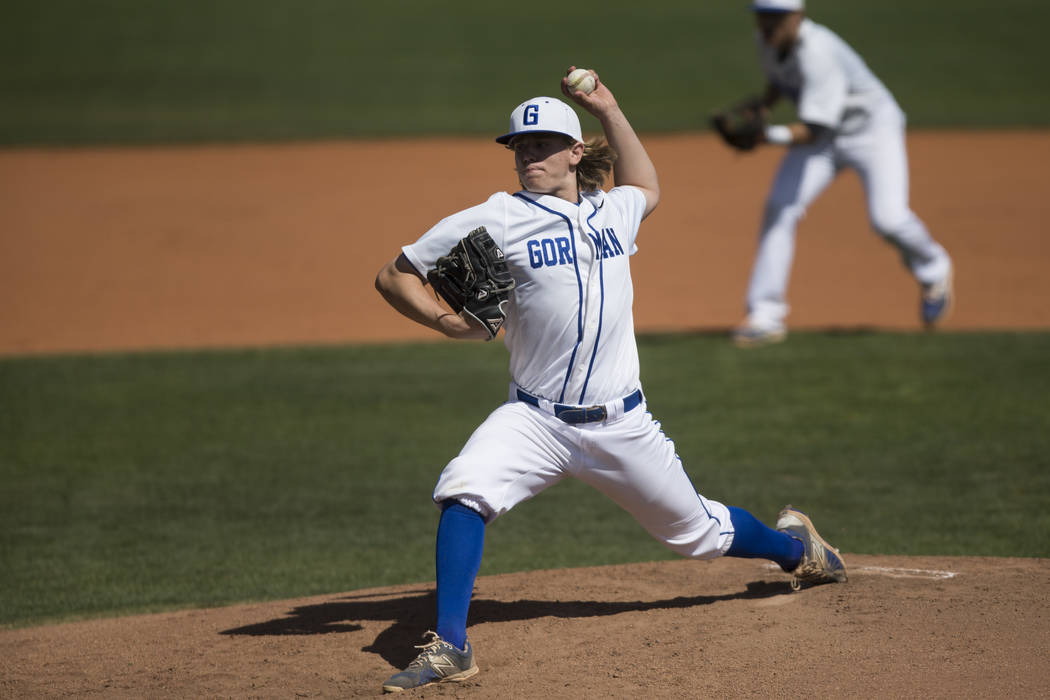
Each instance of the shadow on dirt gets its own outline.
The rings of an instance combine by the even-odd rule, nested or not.
[[[397,594],[396,598],[388,594],[369,594],[345,597],[333,602],[295,608],[285,617],[222,631],[223,635],[273,636],[288,635],[311,635],[362,631],[363,625],[353,623],[358,620],[389,621],[393,623],[379,634],[371,644],[361,650],[377,654],[396,668],[403,667],[415,657],[414,645],[421,643],[424,631],[434,628],[436,596],[431,588]],[[505,601],[474,599],[470,607],[470,624],[526,620],[546,617],[579,618],[615,615],[628,612],[695,607],[729,600],[766,598],[792,593],[787,581],[757,581],[748,583],[744,591],[720,595],[680,597],[665,600],[620,602],[527,600]]]

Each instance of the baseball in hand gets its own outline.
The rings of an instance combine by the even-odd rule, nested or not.
[[[571,91],[579,91],[589,95],[595,88],[595,81],[589,70],[581,68],[577,68],[567,75],[567,85]]]

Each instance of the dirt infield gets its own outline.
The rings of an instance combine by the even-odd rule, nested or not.
[[[487,139],[470,140],[112,150],[0,151],[0,353],[373,341],[432,337],[388,309],[372,288],[377,268],[441,217],[516,185],[509,155]],[[919,133],[910,136],[913,207],[956,259],[959,305],[947,328],[1050,328],[1049,222],[1050,132]],[[636,320],[640,331],[728,327],[740,320],[761,205],[778,155],[773,148],[743,157],[729,152],[704,134],[646,138],[660,172],[664,199],[644,225],[632,267],[636,285]],[[863,326],[917,329],[917,289],[891,249],[868,229],[858,178],[849,173],[834,184],[802,223],[790,294],[792,327]]]
[[[1050,643],[1050,560],[846,556],[852,580],[792,593],[782,572],[758,561],[724,559],[708,563],[684,561],[480,577],[475,594],[470,632],[482,673],[463,683],[416,690],[411,697],[505,698],[892,697],[1046,697],[1050,687],[1046,656]],[[431,624],[433,601],[428,585],[327,595],[299,600],[105,620],[0,633],[0,696],[11,698],[43,697],[168,698],[214,697],[261,698],[377,696],[384,678],[410,660],[421,630]]]
[[[386,307],[371,286],[377,268],[439,218],[515,184],[508,156],[485,139],[432,142],[0,152],[0,354],[400,340],[430,337]],[[1050,695],[1050,560],[865,556],[846,554],[851,581],[792,594],[781,572],[755,561],[671,562],[483,577],[478,581],[470,632],[483,673],[461,685],[424,689],[412,697],[521,698],[600,697],[1045,697]],[[268,603],[0,631],[0,697],[235,698],[377,696],[382,679],[407,662],[423,631],[434,624],[429,584]],[[955,258],[960,304],[947,329],[1050,328],[1049,172],[1050,132],[912,134],[913,206]],[[777,158],[772,150],[745,157],[730,154],[705,135],[647,137],[662,178],[664,202],[644,226],[634,269],[639,330],[726,328],[740,319],[761,201]],[[791,292],[793,327],[917,328],[917,290],[888,247],[868,231],[858,182],[852,174],[835,183],[802,224]]]

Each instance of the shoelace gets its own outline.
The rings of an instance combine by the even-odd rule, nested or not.
[[[439,651],[439,648],[446,645],[450,646],[436,632],[428,631],[424,634],[430,636],[430,640],[421,645],[416,645],[415,648],[422,650],[409,666],[418,666],[430,661],[432,656]]]

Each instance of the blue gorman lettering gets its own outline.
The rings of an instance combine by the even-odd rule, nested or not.
[[[588,234],[594,242],[596,247],[600,247],[602,251],[602,258],[604,259],[624,254],[622,246],[618,240],[612,228],[603,228],[602,235],[592,234]]]
[[[535,269],[575,263],[573,255],[571,242],[568,237],[534,239],[527,241],[527,247],[530,266]],[[624,250],[612,228],[605,228],[600,235],[588,234],[598,248],[602,251],[601,255],[602,259],[623,255]]]
[[[554,266],[574,263],[570,240],[566,237],[559,237],[554,239],[533,239],[528,241],[527,246],[531,268],[537,269],[544,266]]]

